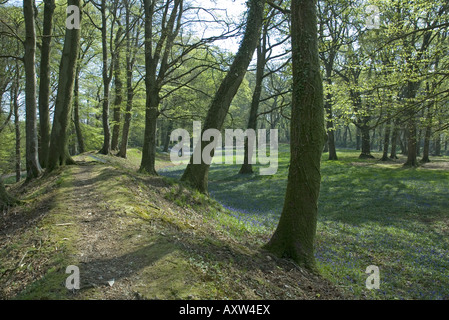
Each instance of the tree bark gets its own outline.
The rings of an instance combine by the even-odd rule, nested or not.
[[[123,87],[123,83],[121,77],[120,53],[119,46],[119,41],[120,37],[123,32],[122,28],[120,27],[117,33],[116,40],[115,48],[116,52],[114,63],[115,92],[115,96],[113,112],[113,126],[111,144],[111,150],[118,150],[119,138],[120,133],[121,111],[121,106],[123,99],[122,91]]]
[[[248,129],[257,130],[257,114],[259,107],[260,100],[262,89],[263,77],[265,68],[266,60],[265,58],[266,54],[266,28],[264,28],[263,37],[261,42],[256,49],[257,55],[256,82],[252,97],[250,111],[247,128]],[[245,137],[244,146],[244,162],[240,169],[239,174],[253,174],[253,169],[251,161],[252,155],[250,155],[249,143],[248,142],[248,137]],[[252,152],[256,152],[253,149]]]
[[[14,108],[14,116],[15,138],[15,164],[16,182],[19,182],[21,179],[21,133],[20,128],[19,105],[18,101],[19,97],[19,69],[17,64],[17,72],[15,82],[13,86],[12,93],[12,101]]]
[[[77,140],[78,146],[78,151],[79,153],[83,153],[85,152],[85,148],[84,139],[82,132],[80,119],[79,102],[79,75],[80,71],[79,69],[79,65],[77,65],[75,76],[74,91],[74,123]]]
[[[148,0],[144,0],[145,18],[145,75],[146,97],[146,106],[145,123],[144,142],[142,150],[142,159],[139,171],[151,175],[158,175],[155,168],[157,124],[157,120],[160,114],[159,110],[160,98],[159,94],[162,87],[162,82],[169,67],[169,56],[172,52],[174,41],[179,32],[181,25],[181,19],[183,12],[183,0],[174,0],[172,10],[169,17],[163,25],[160,33],[160,37],[153,52],[153,18],[155,7],[155,3]],[[164,15],[167,14],[170,2],[165,3],[165,11]]]
[[[325,101],[325,107],[327,118],[326,124],[327,132],[327,143],[329,155],[328,156],[328,160],[333,161],[339,160],[336,152],[334,128],[333,116],[332,105],[332,94],[329,89]],[[326,80],[329,86],[332,86],[332,80],[331,75],[332,77],[333,59],[332,62],[326,65]]]
[[[99,153],[107,155],[111,154],[111,133],[109,121],[109,101],[110,85],[111,77],[109,76],[108,57],[107,30],[106,0],[102,0],[100,9],[101,13],[102,25],[101,29],[102,49],[102,61],[103,59],[102,67],[103,89],[102,117],[103,134],[104,136],[103,145]]]
[[[404,166],[416,167],[418,165],[417,156],[417,151],[416,147],[417,145],[417,141],[416,122],[414,118],[414,114],[411,114],[409,120],[407,124],[407,160]]]
[[[42,171],[39,160],[38,149],[37,119],[36,92],[36,69],[35,67],[36,39],[34,1],[33,0],[23,0],[23,6],[25,25],[25,39],[24,44],[25,52],[24,56],[25,78],[25,83],[26,125],[26,160],[27,180],[38,177]]]
[[[434,139],[434,143],[435,147],[434,150],[435,156],[441,156],[441,138],[440,134],[436,134]]]
[[[399,130],[399,122],[396,120],[394,120],[393,125],[394,126],[392,131],[391,144],[391,149],[390,158],[393,159],[398,159],[397,154],[397,145]]]
[[[361,153],[359,157],[361,159],[371,159],[375,157],[371,155],[371,149],[370,132],[369,134],[370,129],[368,125],[364,124],[360,127],[361,137]]]
[[[390,137],[391,129],[390,120],[386,123],[385,127],[385,131],[383,143],[383,154],[381,159],[379,160],[384,161],[389,161],[388,152],[390,141]]]
[[[237,53],[231,66],[214,97],[208,112],[203,128],[203,132],[208,129],[218,129],[220,132],[232,101],[246,73],[248,67],[252,59],[253,54],[259,42],[264,15],[265,0],[249,0],[249,11],[244,36]],[[210,165],[202,162],[199,164],[193,164],[193,154],[191,160],[183,174],[180,181],[185,181],[200,192],[207,193],[208,185],[208,174]],[[208,143],[202,141],[201,136],[196,146],[201,154],[204,148]]]
[[[283,209],[278,226],[271,239],[265,248],[279,256],[293,259],[297,264],[311,270],[315,270],[314,246],[316,230],[321,175],[320,170],[320,160],[326,133],[324,121],[323,91],[318,54],[317,33],[316,0],[292,0],[291,13],[292,58],[293,66],[293,86],[291,124],[291,155],[287,187]]]
[[[119,149],[117,156],[124,158],[128,157],[127,156],[127,149],[132,116],[131,112],[133,107],[134,90],[133,83],[133,68],[135,63],[136,57],[136,50],[132,48],[132,45],[130,35],[131,31],[130,12],[131,8],[128,0],[126,0],[125,3],[126,11],[125,15],[126,25],[126,58],[126,90],[127,94],[126,109],[124,118],[124,122],[122,130],[122,136]],[[137,31],[135,39],[136,42],[135,45],[137,47],[139,36]]]
[[[173,122],[171,121],[170,120],[166,127],[166,133],[165,131],[164,141],[163,152],[168,152],[169,148],[170,140],[171,133],[173,129]]]
[[[361,131],[359,127],[356,127],[356,150],[360,150],[361,149],[360,144],[361,146]]]
[[[426,118],[427,123],[425,131],[424,142],[423,151],[423,155],[421,161],[422,163],[426,163],[430,162],[429,153],[430,155],[430,144],[432,128],[432,120],[433,122],[432,115],[431,106],[430,103],[427,109],[427,120]]]
[[[69,123],[71,119],[72,101],[74,90],[74,80],[76,77],[76,69],[80,46],[80,29],[66,29],[64,44],[61,60],[59,73],[58,90],[55,104],[54,117],[50,141],[49,157],[48,162],[48,170],[51,171],[60,166],[74,163],[69,154],[68,147],[68,131]],[[69,0],[68,5],[80,6],[80,0]],[[81,17],[81,9],[80,14]]]
[[[415,120],[416,115],[414,110],[411,107],[407,114],[408,118],[407,125],[407,160],[404,166],[407,167],[414,167],[418,166],[417,155],[417,137],[416,118]],[[408,81],[405,91],[405,97],[408,99],[413,99],[416,97],[416,93],[421,83],[419,83]]]
[[[43,36],[42,39],[41,58],[40,67],[39,102],[39,129],[40,136],[39,157],[40,163],[42,168],[46,168],[47,164],[50,141],[50,113],[49,109],[50,91],[50,64],[51,48],[53,25],[53,16],[55,8],[55,0],[44,0]]]

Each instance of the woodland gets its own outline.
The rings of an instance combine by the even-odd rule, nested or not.
[[[311,300],[315,299],[436,300],[449,299],[449,3],[445,0],[77,0],[0,0],[0,299],[124,299]],[[246,131],[242,146],[230,150],[235,163],[211,163],[204,160],[205,153],[216,159],[225,155],[209,132],[224,132],[229,129]],[[171,157],[179,140],[177,128],[189,133],[188,163],[174,163]],[[249,132],[269,132],[262,141],[263,155],[250,145]],[[263,174],[264,163],[267,154],[277,159],[274,174]],[[67,281],[69,265],[79,271],[80,283]],[[196,139],[194,123],[201,123],[202,139]],[[196,151],[204,157],[196,161]]]

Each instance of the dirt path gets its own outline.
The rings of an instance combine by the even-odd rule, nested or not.
[[[104,195],[100,192],[98,187],[103,183],[102,173],[109,170],[106,166],[100,172],[96,165],[89,164],[74,168],[73,183],[72,207],[79,233],[75,246],[77,253],[76,259],[79,263],[81,283],[80,298],[86,298],[86,293],[96,299],[136,299],[136,294],[130,286],[138,279],[138,269],[139,261],[126,250],[126,235],[138,231],[134,218],[116,211],[108,205]]]

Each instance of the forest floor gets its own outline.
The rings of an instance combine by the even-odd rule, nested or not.
[[[229,210],[210,198],[186,188],[168,178],[146,176],[136,173],[132,164],[125,160],[93,154],[84,154],[75,158],[79,165],[65,167],[32,182],[15,184],[9,190],[21,198],[25,203],[0,214],[0,299],[352,299],[350,295],[319,275],[309,273],[289,261],[277,258],[259,249],[268,239],[269,233],[260,228],[252,229],[231,214]],[[66,290],[67,266],[78,266],[80,273],[81,286],[79,290]],[[160,161],[157,165],[166,165],[168,161]]]
[[[328,161],[328,153],[323,153],[321,165],[322,180],[320,194],[315,255],[320,273],[337,286],[361,299],[449,299],[449,156],[431,157],[431,161],[416,168],[403,168],[407,156],[399,155],[399,159],[384,162],[379,160],[383,153],[372,151],[374,159],[358,159],[360,151],[338,149],[339,161]],[[239,175],[240,164],[212,165],[209,174],[209,195],[224,206],[243,222],[255,229],[270,235],[276,227],[285,196],[289,159],[289,146],[281,144],[278,153],[279,165],[277,173],[271,176],[258,175],[259,164],[255,166],[255,173],[250,175]],[[380,289],[366,291],[365,282],[367,278],[366,270],[371,264],[380,268]],[[177,180],[183,172],[183,166],[161,168],[160,174]]]

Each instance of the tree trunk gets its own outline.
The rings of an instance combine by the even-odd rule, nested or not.
[[[365,124],[364,124],[360,127],[361,137],[361,153],[359,157],[361,159],[370,159],[374,158],[371,154],[371,146],[370,135],[369,131],[370,131],[369,127]]]
[[[169,148],[171,132],[173,129],[173,122],[171,121],[170,120],[167,126],[166,125],[166,130],[164,139],[164,143],[163,152],[168,152]]]
[[[418,165],[416,148],[417,144],[417,141],[416,122],[414,118],[415,117],[411,117],[408,122],[407,125],[407,160],[404,166],[416,167]]]
[[[134,90],[133,85],[133,69],[136,57],[136,53],[135,48],[133,50],[130,35],[131,31],[130,14],[131,9],[129,5],[129,1],[127,0],[125,2],[126,11],[125,15],[126,25],[126,58],[126,89],[127,95],[126,108],[123,127],[122,130],[122,136],[119,149],[117,156],[124,158],[128,157],[127,156],[127,149],[132,116],[131,112],[133,107]],[[137,32],[136,37],[136,48],[139,37]],[[134,51],[134,54],[131,53]]]
[[[427,109],[427,120],[426,118],[427,124],[424,139],[423,154],[423,158],[422,156],[421,162],[426,163],[430,162],[429,153],[430,155],[430,144],[432,128],[432,123],[433,119],[432,118],[431,105],[429,105]]]
[[[168,19],[164,19],[165,23],[162,24],[162,29],[160,32],[160,37],[154,49],[153,46],[153,18],[155,7],[155,2],[144,0],[145,18],[145,71],[146,103],[145,126],[144,141],[142,151],[142,159],[139,171],[152,175],[157,175],[155,166],[157,131],[157,120],[159,116],[160,92],[162,86],[162,82],[169,67],[169,56],[171,55],[175,39],[179,32],[181,25],[181,19],[183,12],[183,0],[173,0],[173,7]],[[170,2],[165,2],[165,13],[167,14]],[[161,48],[164,47],[163,54]]]
[[[390,141],[390,137],[391,127],[390,120],[388,120],[385,126],[385,131],[383,145],[383,154],[381,159],[379,160],[384,161],[389,161],[388,152]]]
[[[123,86],[121,75],[120,56],[119,45],[119,41],[120,37],[123,32],[121,26],[117,33],[115,46],[116,52],[114,63],[115,90],[115,96],[113,112],[113,123],[114,123],[112,132],[111,147],[112,150],[118,150],[119,138],[120,133],[121,111],[121,106],[123,98],[122,92]]]
[[[446,141],[444,143],[444,151],[446,154],[446,156],[448,152],[448,148],[449,140],[446,135]]]
[[[80,119],[79,104],[79,74],[80,70],[79,69],[79,65],[77,65],[75,76],[74,91],[74,123],[77,140],[78,146],[78,152],[80,153],[84,153],[85,151],[85,147],[84,140],[82,132]]]
[[[399,130],[399,124],[397,120],[394,120],[393,125],[394,126],[393,128],[391,140],[391,149],[390,158],[393,159],[398,159],[397,154],[397,145]]]
[[[435,146],[435,156],[441,156],[441,138],[440,134],[437,134],[436,133],[434,142]]]
[[[122,136],[119,151],[116,155],[120,157],[125,158],[127,157],[127,149],[129,137],[129,133],[131,124],[133,101],[134,94],[132,86],[132,75],[128,76],[127,85],[127,96],[126,109],[123,127],[122,130]],[[129,72],[132,73],[131,69]]]
[[[145,120],[144,145],[142,149],[142,158],[140,167],[139,172],[141,172],[152,175],[157,175],[155,167],[156,147],[157,119],[159,115],[159,92],[147,90],[146,95],[147,105],[146,109]],[[151,84],[150,88],[154,86]]]
[[[23,0],[23,6],[25,25],[25,39],[24,44],[25,52],[24,56],[25,78],[25,93],[26,115],[26,161],[27,179],[32,179],[38,177],[42,171],[39,160],[38,151],[37,118],[36,93],[36,70],[35,65],[36,39],[35,22],[34,1],[30,0]]]
[[[329,131],[327,132],[328,138],[328,149],[329,155],[328,160],[338,160],[338,157],[336,151],[335,140],[334,133],[333,124],[329,126],[329,122],[326,123],[328,124],[327,128]],[[332,112],[332,108],[330,106],[330,109],[327,109],[328,112]]]
[[[39,127],[40,136],[39,157],[40,163],[42,168],[46,168],[47,164],[50,141],[50,113],[49,109],[50,91],[50,64],[51,48],[53,25],[53,16],[55,8],[55,0],[44,0],[43,36],[42,39],[41,56],[40,69],[39,100]]]
[[[292,0],[292,20],[291,24],[292,46],[293,78],[292,110],[291,119],[291,155],[287,187],[283,209],[278,226],[271,239],[265,248],[279,256],[293,259],[299,265],[315,271],[314,245],[316,230],[321,173],[320,175],[320,160],[325,138],[323,92],[318,54],[316,8],[316,0]]]
[[[345,150],[347,147],[347,142],[348,130],[349,130],[348,126],[345,126],[342,140],[343,140],[342,142],[342,146]]]
[[[20,126],[19,109],[19,105],[18,101],[19,97],[19,71],[17,65],[17,73],[14,85],[12,91],[12,101],[14,108],[14,115],[15,137],[15,164],[16,182],[19,182],[21,179],[21,135]]]
[[[221,131],[223,124],[231,103],[244,77],[258,43],[263,23],[265,0],[249,0],[249,9],[245,33],[239,49],[229,70],[216,93],[207,115],[202,132],[208,129],[217,129]],[[186,169],[181,179],[200,191],[207,194],[208,182],[208,174],[210,165],[205,163],[193,164],[193,154],[191,160]],[[196,145],[202,155],[204,148],[208,143],[202,141],[201,137]]]
[[[360,150],[361,148],[360,149],[361,141],[361,135],[360,128],[358,127],[356,127],[356,150]]]
[[[110,81],[111,79],[109,75],[108,58],[107,30],[106,1],[107,0],[102,0],[101,5],[102,29],[101,27],[102,50],[102,57],[103,61],[102,66],[103,90],[102,116],[102,120],[103,132],[104,136],[103,145],[99,153],[107,155],[111,154],[111,134],[109,120],[109,103]]]
[[[409,107],[410,110],[407,113],[408,118],[407,125],[407,160],[404,166],[407,167],[414,167],[418,166],[417,155],[417,138],[416,115],[415,110]],[[404,95],[406,99],[414,99],[419,88],[421,82],[416,82],[408,81],[407,85],[405,88],[405,93]]]
[[[257,53],[256,83],[252,98],[248,123],[247,128],[248,129],[256,131],[257,127],[257,115],[259,107],[259,103],[262,91],[263,76],[265,68],[266,60],[265,58],[266,54],[266,28],[264,28],[263,36],[262,41],[256,49]],[[253,169],[251,161],[253,152],[255,152],[251,145],[251,153],[250,148],[248,141],[248,137],[245,137],[244,146],[244,162],[240,169],[239,174],[253,174]]]
[[[122,130],[122,137],[118,154],[116,155],[123,158],[127,158],[127,149],[129,137],[129,133],[131,124],[132,113],[131,112],[133,105],[133,100],[134,94],[132,86],[132,74],[127,76],[127,96],[126,109],[123,127]],[[132,69],[126,72],[132,73]]]
[[[326,96],[325,103],[325,108],[327,116],[326,126],[327,130],[327,142],[329,155],[327,160],[333,161],[338,160],[335,143],[335,136],[334,132],[335,132],[334,126],[332,106],[332,94],[329,90]],[[332,72],[332,66],[326,66],[326,80],[330,88],[332,85],[332,78],[331,80]]]
[[[74,80],[76,77],[76,68],[80,45],[80,29],[72,28],[74,29],[66,29],[66,33],[64,43],[60,66],[57,97],[55,103],[54,117],[50,141],[50,146],[48,164],[48,170],[51,171],[60,166],[74,163],[69,154],[68,145],[68,129],[71,118],[72,101],[74,90]],[[80,6],[80,0],[69,0],[68,5]]]
[[[158,175],[155,168],[156,142],[157,118],[159,115],[159,92],[157,84],[157,68],[158,58],[154,58],[152,55],[153,46],[152,41],[153,34],[152,30],[152,26],[154,10],[154,3],[147,0],[144,1],[145,17],[145,76],[146,98],[145,125],[144,138],[144,142],[142,150],[142,157],[139,172],[146,173],[152,175]]]

